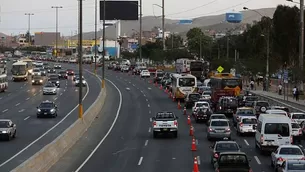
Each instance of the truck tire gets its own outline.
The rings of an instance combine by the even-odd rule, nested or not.
[[[178,132],[176,130],[174,133],[173,131],[174,138],[177,138],[178,136]]]
[[[157,138],[157,132],[153,131],[153,138]]]

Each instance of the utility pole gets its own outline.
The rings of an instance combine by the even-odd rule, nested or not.
[[[105,88],[105,32],[106,18],[105,20],[106,14],[106,0],[103,0],[103,36],[102,34],[103,38],[102,42],[103,46],[103,51],[102,56],[103,60],[102,58],[103,61],[102,74],[102,88]]]
[[[165,39],[165,4],[164,0],[162,0],[162,36],[163,50],[166,50]]]
[[[174,32],[171,36],[171,42],[172,50],[174,50]]]
[[[200,34],[199,46],[200,50],[199,54],[199,58],[202,59],[202,35]]]
[[[62,6],[53,6],[50,8],[55,8],[56,12],[56,33],[55,48],[55,56],[57,59],[58,53],[58,9],[63,8]]]
[[[97,16],[98,14],[97,9],[98,11],[97,4],[97,0],[95,0],[95,43],[94,48],[95,54],[94,59],[95,57],[94,61],[95,59],[95,63],[94,72],[96,76],[97,73]]]
[[[142,0],[140,0],[140,6],[139,4],[140,8],[140,29],[139,38],[140,36],[139,41],[139,55],[141,61],[142,59],[142,18],[143,14],[142,13],[142,9],[143,5],[142,4]]]
[[[83,36],[82,38],[83,30],[83,6],[83,0],[79,0],[79,34],[78,49],[79,61],[78,59],[79,67],[79,77],[80,81],[79,88],[79,118],[83,118],[83,112],[82,97],[83,93],[82,95],[83,89],[82,91],[83,86],[82,81],[83,83],[83,78],[82,60],[82,56],[83,54],[82,49],[83,47],[82,42]]]
[[[229,38],[229,34],[227,37],[227,47],[226,45],[227,51],[226,56],[228,60],[229,58],[229,47],[230,49],[229,45],[230,47],[229,43],[230,39]]]
[[[266,61],[267,59],[266,64],[266,83],[267,81],[266,86],[266,91],[269,91],[269,80],[270,82],[269,77],[269,63],[270,47],[270,29],[272,28],[267,28],[267,33],[266,38],[267,44],[266,42],[267,46],[266,54],[267,52],[266,57]]]
[[[299,59],[300,75],[300,90],[304,91],[303,80],[304,79],[303,75],[304,69],[303,65],[304,61],[304,55],[303,57],[304,53],[304,0],[300,0],[300,35],[299,52]]]
[[[28,44],[31,45],[31,35],[30,31],[31,23],[31,16],[35,14],[31,13],[25,13],[26,16],[28,16],[28,34],[29,32],[28,39]]]

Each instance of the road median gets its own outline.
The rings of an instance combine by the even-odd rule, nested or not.
[[[106,87],[100,93],[95,101],[88,109],[84,114],[83,119],[79,119],[75,122],[68,128],[59,136],[54,140],[38,152],[18,166],[11,172],[43,172],[47,171],[67,152],[82,136],[89,127],[101,110],[104,104],[106,97]]]

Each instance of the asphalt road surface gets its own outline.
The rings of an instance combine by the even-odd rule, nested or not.
[[[17,126],[17,134],[16,138],[10,141],[0,141],[0,171],[10,171],[34,154],[46,145],[51,142],[68,127],[78,118],[78,112],[77,108],[78,102],[78,88],[74,86],[74,83],[70,77],[66,80],[61,80],[57,95],[42,95],[42,86],[31,84],[31,80],[24,82],[14,82],[10,81],[8,90],[4,93],[0,93],[0,119],[11,119]],[[85,98],[83,102],[84,111],[95,101],[101,89],[101,84],[97,77],[87,72],[84,72],[84,76],[88,83],[89,87],[83,89],[83,97]],[[58,106],[58,118],[36,118],[36,107],[44,100],[54,101]],[[71,68],[77,70],[77,66],[75,65],[63,64],[63,69]],[[8,71],[10,71],[10,64],[8,64]],[[11,76],[9,72],[7,76]],[[43,82],[47,82],[45,78]]]

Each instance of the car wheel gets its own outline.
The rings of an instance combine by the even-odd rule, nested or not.
[[[157,132],[154,131],[153,134],[153,138],[157,138]]]
[[[13,135],[13,138],[17,138],[16,137],[17,130],[16,129]]]
[[[275,167],[274,166],[272,159],[271,158],[270,165],[271,167]]]
[[[13,137],[9,134],[7,138],[7,141],[10,141],[12,138]]]
[[[176,132],[178,131],[174,132],[174,138],[177,138],[178,136],[178,132]]]
[[[37,114],[37,118],[40,118],[39,114],[38,116]]]

